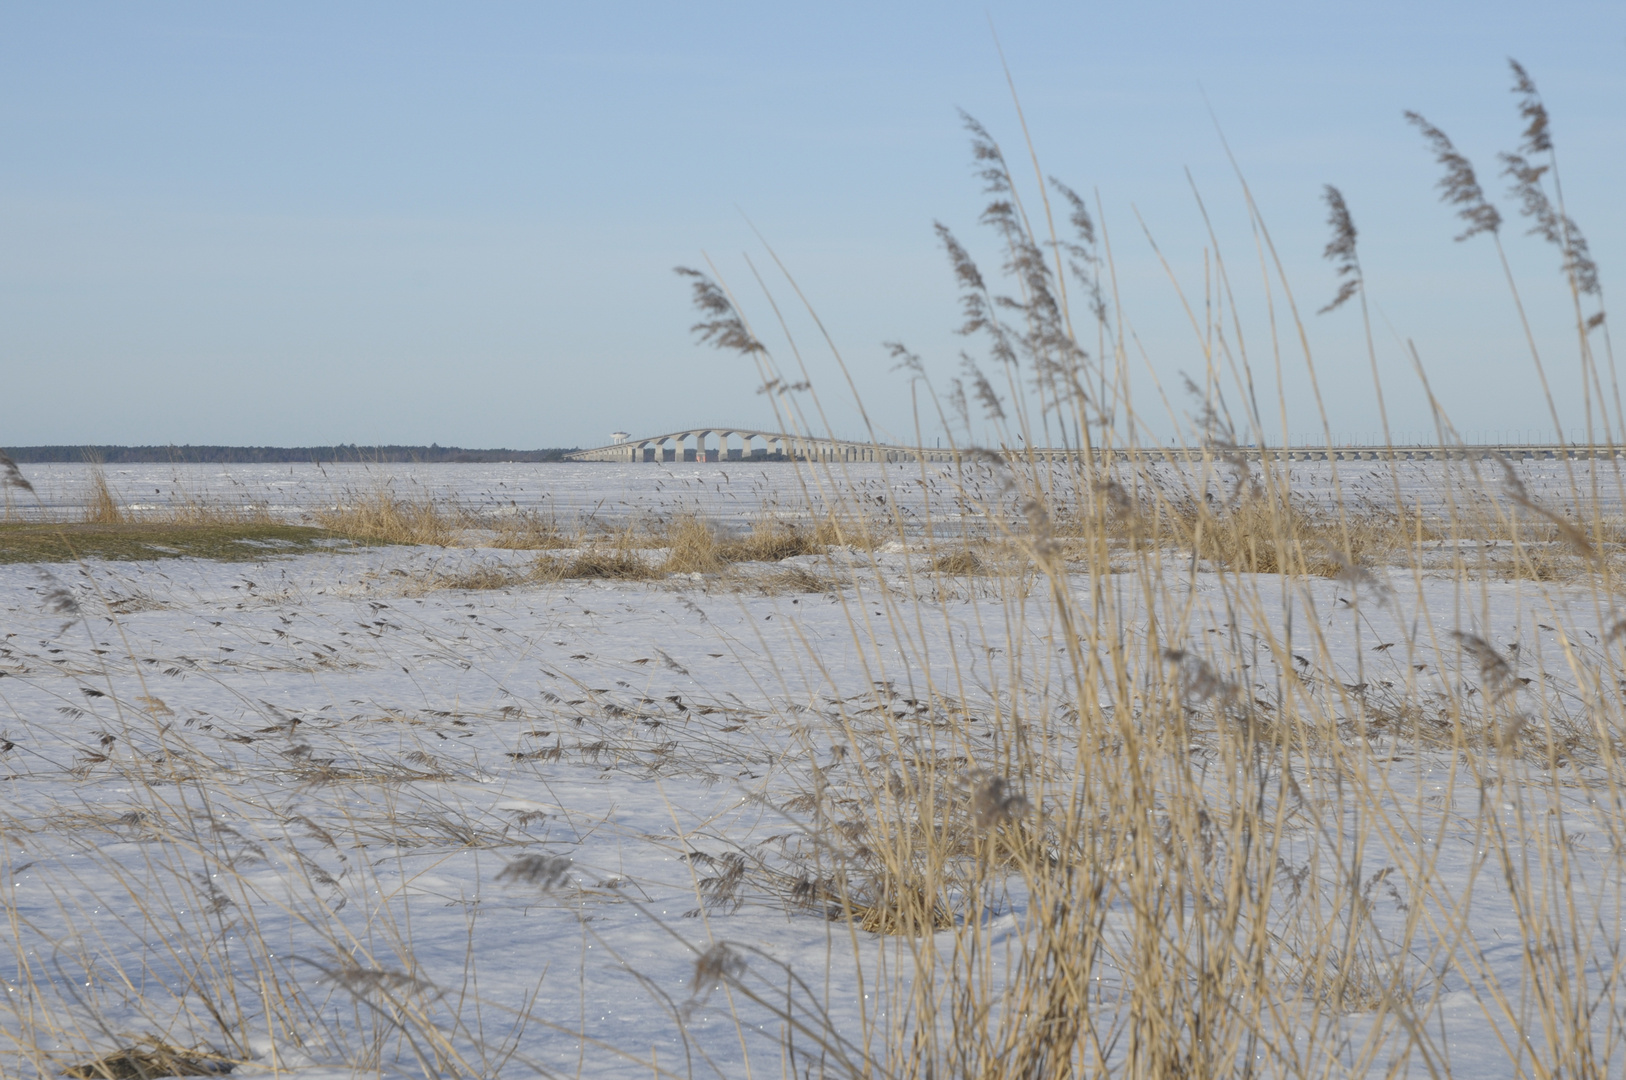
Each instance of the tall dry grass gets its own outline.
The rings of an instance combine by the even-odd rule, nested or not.
[[[1226,369],[1208,352],[1189,444],[1207,449],[1215,468],[1141,484],[1133,465],[1158,460],[1157,447],[1140,447],[1109,258],[1085,201],[1054,180],[1022,190],[993,136],[968,117],[975,161],[992,199],[983,212],[1009,280],[998,287],[952,231],[938,226],[967,314],[962,330],[986,350],[940,398],[907,348],[893,347],[945,419],[993,433],[993,447],[961,446],[962,462],[992,469],[1000,499],[1022,513],[1003,517],[985,492],[959,492],[1040,576],[1041,606],[1020,575],[996,575],[1018,616],[981,643],[1004,656],[996,691],[913,632],[918,620],[952,620],[914,591],[855,579],[851,629],[858,653],[882,637],[900,658],[876,667],[875,694],[841,709],[838,732],[849,752],[806,792],[803,856],[762,880],[848,926],[860,958],[875,934],[912,940],[874,984],[864,1032],[805,1036],[818,1017],[786,1005],[779,1017],[804,1043],[787,1071],[825,1066],[861,1042],[860,1076],[936,1077],[1449,1075],[1452,1050],[1446,989],[1468,987],[1513,1076],[1609,1076],[1626,1064],[1618,813],[1601,822],[1608,854],[1587,865],[1562,824],[1579,806],[1623,804],[1620,672],[1618,568],[1610,546],[1621,525],[1599,488],[1600,472],[1619,495],[1620,469],[1593,470],[1590,490],[1569,474],[1573,517],[1532,499],[1515,476],[1471,472],[1440,515],[1427,520],[1399,494],[1389,506],[1305,505],[1270,459],[1250,465],[1235,447],[1265,439],[1260,415],[1227,411],[1222,386],[1247,403],[1255,374],[1244,351]],[[1429,542],[1453,545],[1448,571],[1483,604],[1496,577],[1565,581],[1584,592],[1612,647],[1565,654],[1585,704],[1579,719],[1560,691],[1516,676],[1513,655],[1447,610],[1415,609],[1413,645],[1458,652],[1461,678],[1359,683],[1322,627],[1340,619],[1353,626],[1359,665],[1361,607],[1395,602],[1383,578],[1434,575],[1418,553]],[[1620,434],[1606,408],[1615,373],[1592,350],[1602,299],[1585,241],[1542,180],[1557,175],[1543,107],[1526,72],[1513,65],[1526,131],[1520,154],[1503,155],[1527,215],[1562,254],[1590,401],[1584,443],[1612,447]],[[824,416],[816,392],[776,363],[723,283],[690,270],[704,338],[758,366],[788,429]],[[1498,236],[1501,218],[1445,135],[1414,116],[1447,172],[1441,188],[1475,234]],[[1350,207],[1329,188],[1339,289],[1327,312],[1365,294]],[[1189,584],[1197,568],[1213,575],[1221,619],[1204,637]],[[1493,966],[1478,903],[1509,925],[1518,961]],[[1054,467],[1016,449],[1049,443],[1059,431],[1079,433],[1075,456]],[[1338,578],[1348,615],[1320,609],[1310,579]],[[1441,835],[1458,829],[1478,839],[1466,868]],[[809,486],[840,491],[839,465],[810,466]],[[1437,781],[1425,788],[1412,767],[1425,747]],[[1248,196],[1251,221],[1272,260],[1268,228]],[[933,568],[971,568],[965,552],[949,552]],[[1277,298],[1298,322],[1293,293],[1279,280]],[[1577,644],[1590,632],[1571,623],[1556,630]],[[1431,395],[1438,425],[1449,440],[1451,419]],[[1000,917],[1015,911],[1020,931],[1006,937]]]
[[[348,493],[336,506],[316,512],[313,516],[321,527],[348,538],[375,542],[448,546],[457,543],[466,529],[475,527],[471,515],[461,509],[433,499],[409,499],[400,497],[390,488],[382,487],[374,491]]]
[[[92,471],[84,501],[82,521],[87,524],[123,524],[127,519],[126,513],[111,491],[104,472],[99,466]]]

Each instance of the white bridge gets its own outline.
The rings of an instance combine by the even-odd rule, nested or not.
[[[828,462],[952,462],[966,451],[935,447],[916,447],[765,431],[752,428],[714,426],[620,440],[614,443],[565,455],[570,461],[639,462],[803,461]],[[1175,461],[1188,462],[1240,456],[1248,460],[1311,461],[1494,459],[1529,460],[1614,458],[1626,454],[1626,447],[1546,444],[1420,445],[1374,445],[1212,448],[1146,445],[1129,450],[1115,448],[1109,455],[1114,460]],[[1074,459],[1083,453],[1076,448],[1002,447],[995,452],[1012,458],[1051,461]]]
[[[611,444],[566,455],[572,461],[644,462],[710,462],[750,460],[877,462],[916,461],[953,462],[956,453],[947,449],[905,447],[735,427],[710,427],[685,430],[642,438],[628,438]]]

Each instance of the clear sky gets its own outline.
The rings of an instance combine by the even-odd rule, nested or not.
[[[902,438],[911,427],[907,390],[880,343],[904,339],[944,381],[958,366],[955,286],[931,228],[940,219],[994,258],[976,223],[982,201],[955,108],[977,115],[1018,161],[1022,138],[989,23],[1003,44],[1044,169],[1099,197],[1111,238],[1147,417],[1159,416],[1149,371],[1171,389],[1202,357],[1140,224],[1155,237],[1183,286],[1201,296],[1207,236],[1185,170],[1209,207],[1242,304],[1247,347],[1267,380],[1274,361],[1252,234],[1208,109],[1211,105],[1258,200],[1307,321],[1335,432],[1372,433],[1378,418],[1356,309],[1310,315],[1334,293],[1321,185],[1339,184],[1355,217],[1395,428],[1421,431],[1428,422],[1401,340],[1414,339],[1437,390],[1467,434],[1550,428],[1506,286],[1486,238],[1453,244],[1458,223],[1432,190],[1439,171],[1400,113],[1415,108],[1452,135],[1511,217],[1494,155],[1517,144],[1520,128],[1505,61],[1515,55],[1533,74],[1550,108],[1568,205],[1612,287],[1626,258],[1626,3],[1260,2],[820,4],[7,3],[0,20],[0,443],[425,443],[523,447],[602,444],[614,428],[644,435],[702,423],[766,423],[770,416],[744,361],[693,344],[687,290],[670,269],[711,257],[764,327],[773,325],[745,260],[768,267],[754,224],[794,274],[846,356],[883,431]],[[1507,245],[1568,421],[1579,417],[1575,341],[1556,255],[1512,221]],[[1296,349],[1283,349],[1293,430],[1316,427]],[[831,401],[845,393],[804,320],[792,322]],[[860,433],[849,409],[833,408],[843,435]]]

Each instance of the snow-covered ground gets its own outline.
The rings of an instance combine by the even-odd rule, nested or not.
[[[869,769],[892,769],[898,731],[931,744],[956,716],[943,758],[970,783],[1009,759],[1011,733],[1036,725],[1056,776],[1085,769],[1052,597],[1020,579],[928,576],[922,551],[897,542],[880,552],[798,557],[828,587],[807,593],[769,586],[765,567],[649,583],[576,581],[470,592],[436,585],[476,566],[528,564],[530,552],[392,547],[229,564],[195,561],[0,566],[0,866],[16,963],[7,963],[0,1076],[62,1068],[149,1037],[247,1060],[239,1070],[310,1079],[359,1075],[777,1076],[841,1074],[909,1015],[915,949],[954,950],[955,930],[927,940],[854,931],[797,891],[824,872],[821,830],[856,832]],[[1302,873],[1326,846],[1351,859],[1377,948],[1409,987],[1403,1009],[1366,1003],[1309,1023],[1255,1061],[1264,1074],[1544,1076],[1565,1033],[1542,1026],[1543,972],[1568,972],[1601,1076],[1626,1066],[1620,973],[1621,778],[1610,754],[1621,715],[1614,601],[1589,586],[1486,580],[1390,567],[1364,583],[1222,576],[1172,559],[1153,594],[1136,573],[1068,578],[1084,612],[1110,612],[1100,634],[1184,650],[1144,670],[1179,670],[1191,697],[1190,752],[1218,801],[1228,701],[1254,700],[1267,717],[1297,694],[1304,712],[1368,725],[1272,766],[1271,797],[1328,809],[1282,843],[1284,873]],[[471,503],[622,513],[683,506],[737,521],[799,495],[787,466],[480,466],[195,470],[175,484],[215,501],[225,475],[250,500],[301,509],[386,476]],[[972,905],[997,989],[1034,913],[1017,874]],[[1114,1025],[1112,942],[1134,922],[1127,890],[1107,900],[1102,1027]],[[121,497],[169,482],[169,468],[108,470]],[[29,469],[48,503],[84,480],[83,471]],[[1445,714],[1478,727],[1447,747]],[[1532,960],[1531,927],[1567,928],[1540,946]],[[1503,731],[1513,752],[1475,757]],[[788,1057],[786,1014],[803,1025]],[[1568,747],[1555,765],[1546,732]]]

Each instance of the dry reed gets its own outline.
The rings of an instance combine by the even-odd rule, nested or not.
[[[86,524],[119,525],[127,520],[126,514],[109,487],[105,474],[100,467],[94,467],[89,480],[81,521]]]
[[[350,493],[336,506],[316,512],[313,516],[320,526],[334,533],[354,540],[387,543],[446,546],[458,543],[466,529],[476,526],[467,512],[433,499],[410,500],[401,498],[387,486],[366,493]]]
[[[1580,582],[1612,611],[1616,578],[1597,541],[1610,528],[1594,501],[1586,528],[1513,488],[1427,522],[1410,507],[1311,506],[1291,496],[1281,470],[1249,468],[1211,390],[1194,434],[1231,478],[1216,492],[1203,477],[1170,480],[1162,491],[1122,484],[1086,452],[1056,470],[1002,449],[983,453],[1020,518],[1002,518],[980,493],[961,493],[1049,582],[1050,614],[1007,633],[1009,697],[991,699],[974,719],[952,701],[978,696],[960,669],[895,635],[914,695],[903,703],[880,683],[867,702],[844,702],[835,721],[853,767],[822,769],[797,807],[809,824],[801,867],[763,876],[762,885],[831,905],[861,933],[915,936],[954,927],[952,948],[921,945],[879,999],[910,1018],[878,1025],[863,1074],[914,1077],[1360,1075],[1381,1061],[1436,1071],[1448,1050],[1432,1033],[1445,974],[1474,987],[1496,1014],[1543,1033],[1516,1053],[1538,1075],[1601,1075],[1621,1060],[1620,989],[1611,966],[1621,947],[1618,925],[1588,954],[1576,946],[1594,904],[1610,909],[1608,889],[1576,877],[1569,849],[1541,826],[1565,804],[1547,771],[1586,759],[1600,769],[1581,782],[1595,797],[1616,798],[1618,698],[1590,701],[1608,720],[1565,722],[1557,698],[1517,703],[1540,689],[1482,636],[1456,630],[1467,680],[1438,687],[1347,681],[1323,638],[1272,622],[1255,576],[1284,583],[1334,576],[1358,630],[1361,600],[1390,602],[1375,569],[1391,564],[1421,573],[1424,544],[1506,545],[1510,559],[1458,558],[1452,567],[1461,581],[1507,576]],[[975,162],[991,199],[982,219],[993,228],[1012,287],[999,298],[965,245],[939,225],[967,315],[961,332],[980,339],[991,366],[969,360],[943,411],[966,421],[975,404],[1003,448],[1036,443],[1035,417],[1061,414],[1110,443],[1118,433],[1096,417],[1124,360],[1111,354],[1110,310],[1096,309],[1108,355],[1091,357],[1064,316],[1067,286],[1049,251],[1094,252],[1088,216],[1074,241],[1032,227],[1008,168],[990,133],[968,119]],[[1450,774],[1509,808],[1470,820],[1495,851],[1481,889],[1502,878],[1527,945],[1511,985],[1476,960],[1469,909],[1434,861],[1390,837],[1410,830],[1408,805],[1376,780],[1402,739],[1445,748]],[[1166,638],[1153,615],[1189,619],[1180,579],[1201,563],[1217,576],[1228,628],[1203,652]],[[1596,293],[1580,231],[1529,189],[1544,171],[1512,162],[1509,173],[1540,234],[1559,245],[1578,294]],[[1411,113],[1447,170],[1442,189],[1476,235],[1501,223],[1466,162],[1440,131]],[[701,280],[708,339],[765,367],[769,386],[787,383],[721,286]],[[1341,193],[1328,189],[1340,286],[1329,312],[1364,290],[1353,223]],[[1529,154],[1551,152],[1534,87],[1516,66]],[[1026,914],[1017,945],[1000,944],[986,928],[1014,889]],[[894,603],[880,584],[874,613],[908,626],[920,594]],[[1613,684],[1617,661],[1594,653],[1576,673],[1582,684]],[[1024,371],[1035,391],[997,385],[989,372]],[[1029,596],[1009,572],[994,578],[1016,608]],[[969,570],[965,551],[933,559],[934,572]],[[1096,571],[1118,560],[1133,586],[1119,590]],[[1354,1041],[1340,1017],[1368,1014]],[[1089,296],[1093,265],[1071,267]],[[1027,634],[1043,643],[1021,664]],[[855,618],[858,646],[875,630]],[[1006,809],[992,792],[1022,791]],[[995,978],[995,955],[1016,954]],[[1489,491],[1476,475],[1461,492]],[[1250,669],[1273,669],[1274,688]]]

